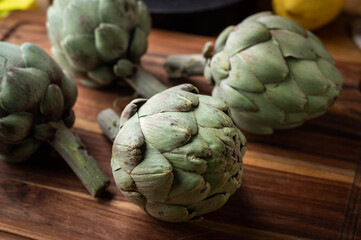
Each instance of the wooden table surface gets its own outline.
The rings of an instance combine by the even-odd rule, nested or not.
[[[326,115],[308,122],[303,126],[293,130],[277,131],[273,136],[258,136],[245,133],[248,140],[248,150],[244,159],[244,184],[230,199],[222,209],[205,216],[205,220],[195,223],[168,223],[159,221],[146,215],[137,207],[127,200],[117,189],[113,180],[108,192],[100,199],[90,197],[80,182],[61,158],[47,148],[37,154],[29,161],[23,164],[13,165],[0,162],[0,239],[268,239],[361,239],[361,157],[361,95],[359,91],[361,76],[361,52],[353,43],[347,32],[348,16],[341,16],[335,22],[316,32],[336,60],[337,66],[343,75],[345,81],[343,90],[339,99]],[[101,133],[96,122],[98,112],[110,106],[118,96],[131,96],[132,92],[130,88],[117,89],[112,87],[100,91],[79,86],[79,97],[74,109],[77,117],[74,129],[81,137],[91,153],[98,161],[102,169],[111,177],[110,159],[111,153],[111,145]],[[186,80],[169,81],[162,67],[167,54],[200,52],[205,41],[215,39],[211,38],[157,30],[152,30],[150,37],[149,53],[142,59],[145,67],[169,86],[181,83]],[[46,34],[44,13],[14,13],[8,18],[0,21],[0,40],[19,44],[29,41],[39,45],[49,52],[50,46]],[[200,76],[189,80],[204,93],[209,94],[211,89]],[[117,109],[120,113],[128,101],[122,101]]]

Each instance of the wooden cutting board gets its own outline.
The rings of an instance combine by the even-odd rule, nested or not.
[[[336,60],[337,66],[345,78],[344,88],[339,99],[326,115],[308,122],[303,126],[293,130],[279,131],[271,136],[259,136],[246,134],[248,141],[248,150],[244,160],[244,184],[221,210],[206,215],[205,220],[195,223],[168,223],[159,221],[146,215],[137,207],[126,199],[117,189],[113,180],[108,192],[102,198],[96,199],[90,197],[80,182],[63,161],[47,147],[38,153],[29,161],[23,164],[13,165],[0,162],[0,239],[268,239],[361,239],[360,205],[361,201],[361,97],[359,90],[361,75],[361,52],[353,43],[347,32],[348,16],[341,16],[334,23],[316,32]],[[78,132],[91,153],[98,161],[102,169],[111,177],[110,161],[111,145],[101,133],[96,122],[98,112],[111,106],[116,97],[132,96],[131,88],[107,88],[101,91],[79,86],[79,97],[74,109],[77,117],[74,131]],[[169,81],[162,67],[166,56],[175,53],[195,53],[200,52],[204,43],[212,38],[184,34],[158,30],[153,30],[150,37],[149,52],[143,59],[144,66],[168,86],[178,85],[186,80]],[[21,13],[14,13],[8,18],[0,21],[0,40],[19,44],[29,41],[39,45],[49,52],[50,47],[45,28],[45,12]],[[200,76],[189,81],[199,87],[202,93],[210,94],[211,89]],[[116,109],[120,112],[130,100],[123,100]]]

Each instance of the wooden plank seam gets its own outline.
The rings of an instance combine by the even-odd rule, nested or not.
[[[351,240],[355,239],[357,232],[358,221],[359,221],[361,210],[361,155],[360,157],[357,166],[354,178],[353,184],[352,184],[347,204],[343,222],[339,236],[339,240]]]

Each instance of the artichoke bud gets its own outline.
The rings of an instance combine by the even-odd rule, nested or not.
[[[134,32],[132,40],[130,44],[130,57],[133,61],[138,62],[143,54],[145,54],[147,50],[148,46],[147,35],[145,31],[138,27],[137,27]]]
[[[198,94],[198,89],[188,83],[165,90],[149,99],[138,99],[133,101],[125,108],[120,121],[120,129],[114,141],[111,163],[115,182],[125,196],[142,208],[149,214],[161,220],[175,222],[199,220],[201,215],[216,210],[223,206],[230,195],[234,193],[241,185],[242,171],[242,160],[246,147],[246,140],[242,133],[236,128],[228,114],[228,108],[225,103],[212,97]]]
[[[44,96],[40,105],[40,111],[44,116],[46,119],[51,120],[56,120],[60,118],[61,118],[64,108],[64,98],[61,90],[58,86],[54,84],[50,84]]]
[[[10,68],[10,70],[3,76],[3,80],[1,84],[0,100],[3,108],[8,112],[35,111],[36,111],[41,100],[47,89],[49,82],[48,77],[46,73],[40,70],[33,68]]]
[[[33,117],[31,114],[23,112],[19,112],[17,113],[13,113],[6,116],[7,117],[0,118],[0,138],[3,142],[12,143],[18,142],[18,141],[22,140],[28,136],[31,130],[33,121]]]
[[[113,24],[102,23],[99,27],[95,29],[95,42],[98,53],[102,60],[106,62],[109,62],[118,58],[124,55],[127,50],[129,41],[129,34],[125,31],[117,26]]]
[[[131,61],[124,59],[120,59],[114,67],[114,72],[116,76],[121,78],[129,76],[133,73],[133,63]]]

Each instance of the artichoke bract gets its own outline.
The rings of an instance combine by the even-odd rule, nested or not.
[[[148,45],[148,37],[151,27],[151,20],[150,15],[146,6],[143,2],[132,0],[55,0],[52,6],[49,7],[47,13],[47,23],[48,35],[52,45],[51,51],[58,63],[64,68],[79,78],[81,83],[89,87],[97,88],[105,86],[115,82],[121,83],[125,81],[141,95],[145,97],[149,97],[161,91],[166,90],[164,86],[141,67],[139,63],[142,56],[146,53]]]
[[[170,77],[182,77],[192,75],[204,75],[207,81],[215,85],[212,95],[226,102],[231,110],[232,118],[239,127],[249,132],[257,134],[272,134],[275,129],[289,129],[302,125],[305,121],[319,116],[325,113],[338,97],[343,83],[343,78],[334,65],[334,61],[330,54],[326,51],[321,42],[316,36],[293,21],[273,14],[269,12],[261,12],[247,18],[238,25],[226,28],[218,37],[215,44],[215,55],[211,45],[207,44],[202,52],[205,57],[180,55],[170,56],[166,62],[165,67]]]
[[[241,186],[243,172],[242,159],[246,151],[246,140],[244,136],[234,124],[230,117],[227,105],[223,102],[212,97],[198,94],[198,89],[189,84],[183,84],[169,89],[158,94],[149,99],[135,99],[124,109],[119,122],[119,131],[116,136],[115,124],[119,118],[113,110],[105,110],[98,115],[99,125],[112,141],[115,137],[113,148],[111,163],[114,178],[117,185],[123,194],[153,217],[166,221],[175,222],[190,221],[201,219],[201,215],[221,208],[232,194]]]
[[[99,167],[93,157],[89,155],[79,137],[75,135],[68,129],[73,125],[75,118],[72,108],[77,98],[77,89],[74,79],[60,69],[47,53],[34,44],[26,43],[20,46],[0,41],[0,160],[11,163],[22,162],[31,157],[34,152],[38,150],[43,142],[47,142],[61,155],[87,188],[91,195],[96,196],[109,185],[109,180]]]

